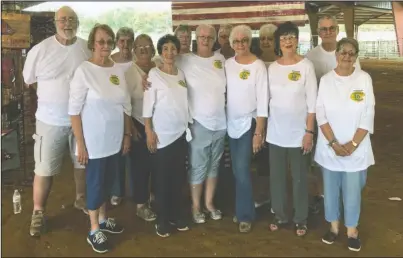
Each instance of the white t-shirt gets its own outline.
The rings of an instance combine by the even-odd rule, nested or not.
[[[70,82],[77,67],[84,61],[90,59],[91,53],[87,47],[87,41],[78,37],[74,44],[67,46],[60,44],[57,40],[55,36],[51,36],[33,47],[28,53],[24,66],[23,75],[25,83],[30,85],[37,82],[38,107],[36,113],[36,118],[46,124],[58,126],[71,126],[70,118],[68,114],[69,92]]]
[[[254,62],[250,64],[239,64],[233,56],[225,62],[225,69],[227,77],[227,125],[228,135],[232,138],[238,139],[251,128],[252,118],[268,116],[268,85],[267,70],[263,61],[258,59]]]
[[[302,147],[303,136],[305,135],[306,123],[308,113],[315,113],[315,108],[317,93],[317,84],[313,64],[305,58],[294,65],[281,65],[276,61],[271,64],[268,69],[269,87],[270,94],[269,107],[270,111],[268,121],[266,141],[270,143],[282,147],[291,148]]]
[[[134,61],[128,61],[130,62],[120,63],[115,62],[115,66],[120,68],[125,72],[132,66],[133,62]]]
[[[85,60],[77,69],[71,82],[70,89],[69,115],[81,115],[83,133],[88,154],[90,159],[96,159],[110,156],[118,153],[121,149],[124,132],[124,113],[130,116],[131,112],[130,97],[127,88],[123,70],[119,67],[115,66],[111,67],[101,67]]]
[[[143,101],[144,93],[142,83],[142,79],[145,73],[137,64],[133,63],[131,67],[126,71],[125,76],[127,84],[131,99],[132,108],[132,112],[131,116],[139,122],[144,125],[143,112]]]
[[[375,96],[374,98],[372,80],[369,74],[360,69],[356,69],[351,76],[339,76],[333,70],[322,77],[320,84],[316,107],[316,115],[319,126],[329,123],[337,141],[341,144],[345,144],[352,140],[358,128],[368,130],[368,133],[355,151],[349,156],[343,157],[337,156],[332,148],[328,146],[328,141],[324,136],[321,130],[319,129],[318,137],[315,155],[315,161],[322,166],[332,171],[355,172],[367,169],[371,165],[375,164],[370,138],[370,134],[374,134]]]
[[[179,55],[176,61],[177,66],[184,72],[188,88],[188,92],[190,111],[193,118],[206,128],[213,131],[222,130],[226,129],[225,99],[226,83],[226,79],[224,67],[225,59],[223,55],[215,53],[212,57],[204,58],[191,53]]]
[[[322,46],[318,45],[307,53],[306,56],[313,64],[315,68],[315,71],[318,84],[319,84],[320,78],[324,75],[328,73],[330,71],[336,68],[337,64],[336,56],[335,54],[335,50],[330,52],[324,50]],[[360,63],[358,57],[354,65],[356,68],[361,69]]]
[[[152,87],[148,90],[144,92],[143,115],[144,118],[152,118],[153,128],[159,140],[157,147],[159,149],[163,148],[172,143],[183,135],[188,127],[188,123],[191,121],[189,112],[186,81],[184,74],[179,68],[177,75],[171,75],[164,72],[157,67],[151,69],[148,75],[148,81],[152,83]]]

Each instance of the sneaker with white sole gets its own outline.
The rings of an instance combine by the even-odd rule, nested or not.
[[[99,230],[92,235],[89,234],[87,237],[87,241],[89,245],[90,244],[93,250],[98,253],[104,253],[108,252],[108,246],[109,248],[108,240],[106,236],[102,231]]]
[[[124,230],[124,228],[116,223],[115,219],[111,218],[109,218],[104,222],[99,225],[101,231],[106,232],[113,234],[119,234],[123,232]]]
[[[31,220],[30,231],[30,235],[33,237],[39,237],[44,231],[45,233],[45,223],[44,212],[39,210],[35,211],[34,210]]]
[[[88,209],[86,207],[86,200],[84,198],[80,198],[80,199],[75,200],[74,205],[75,208],[82,211],[87,215],[88,215]]]
[[[111,204],[114,206],[116,206],[120,204],[122,200],[122,197],[114,196],[112,196],[111,199]]]
[[[205,214],[201,212],[193,212],[192,216],[194,223],[198,224],[202,224],[206,222]]]

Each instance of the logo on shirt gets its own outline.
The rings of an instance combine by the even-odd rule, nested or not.
[[[184,87],[186,87],[186,85],[185,81],[181,80],[177,83],[180,85]]]
[[[360,102],[364,100],[365,94],[363,91],[364,90],[355,90],[351,93],[350,98],[350,99],[356,102]]]
[[[301,75],[299,71],[292,71],[292,72],[288,74],[288,79],[292,81],[298,81],[301,77]]]
[[[214,63],[214,67],[218,69],[222,69],[223,68],[222,63],[222,61],[220,60],[215,60]]]
[[[120,83],[119,77],[115,75],[111,75],[109,80],[110,80],[111,83],[115,85],[119,85]]]
[[[250,75],[250,71],[248,70],[242,70],[239,75],[240,79],[245,80],[247,80]]]

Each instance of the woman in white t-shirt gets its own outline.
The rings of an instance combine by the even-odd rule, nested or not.
[[[252,222],[255,218],[255,209],[250,174],[252,154],[259,152],[263,145],[266,122],[266,118],[268,114],[268,97],[267,70],[263,61],[259,60],[255,55],[250,52],[250,48],[252,39],[252,33],[250,27],[241,25],[234,28],[230,35],[230,43],[236,54],[235,57],[229,58],[225,63],[225,70],[227,78],[227,131],[228,131],[233,172],[235,177],[236,199],[236,221],[239,221],[239,232],[244,233],[251,231]]]
[[[147,147],[153,155],[153,159],[155,178],[155,193],[157,220],[156,227],[156,232],[159,237],[169,237],[172,224],[178,231],[185,231],[189,229],[182,213],[182,189],[185,182],[186,168],[187,140],[190,141],[191,137],[188,127],[190,120],[186,81],[183,72],[175,66],[175,58],[178,54],[181,46],[177,37],[168,34],[159,39],[157,46],[157,50],[163,61],[161,65],[151,69],[148,75],[148,81],[153,85],[150,89],[144,92],[143,113],[147,143]]]
[[[122,27],[117,31],[116,36],[116,45],[119,51],[111,56],[112,60],[115,62],[115,66],[120,67],[124,72],[132,65],[133,61],[133,56],[132,52],[133,48],[134,34],[133,29],[126,27]],[[111,194],[111,204],[115,206],[120,204],[125,192],[125,175],[126,167],[125,165],[126,161],[126,157],[122,156],[118,166],[116,169],[117,170],[117,174],[112,187]]]
[[[270,182],[271,203],[275,216],[274,220],[270,225],[270,231],[276,231],[282,226],[288,223],[287,208],[286,182],[289,161],[291,167],[293,188],[294,222],[297,236],[304,236],[307,232],[308,202],[307,175],[309,168],[309,155],[313,146],[313,141],[315,114],[315,107],[317,92],[317,84],[313,64],[307,59],[297,54],[298,40],[299,31],[297,26],[289,21],[280,25],[274,34],[276,54],[281,57],[269,66],[268,71],[270,97],[269,104],[269,114],[266,140],[269,144]]]
[[[130,180],[129,184],[133,199],[137,206],[136,215],[146,221],[155,221],[156,215],[151,209],[148,204],[149,199],[153,201],[153,196],[150,192],[154,193],[154,174],[152,171],[152,164],[151,155],[147,148],[143,114],[143,98],[144,96],[142,84],[142,80],[143,76],[147,75],[151,69],[157,65],[152,60],[156,52],[151,37],[145,34],[141,34],[134,40],[134,52],[136,57],[136,61],[132,65],[125,74],[128,87],[131,98],[132,108],[132,120],[133,136],[138,132],[138,137],[133,138],[130,154]]]
[[[374,133],[375,100],[373,90],[372,80],[369,74],[353,66],[359,51],[358,43],[355,39],[344,38],[337,43],[336,51],[337,67],[321,78],[316,107],[317,121],[320,128],[315,156],[315,160],[322,168],[324,187],[325,218],[330,224],[330,230],[323,236],[322,241],[327,244],[333,244],[339,234],[340,208],[340,193],[342,197],[344,212],[344,223],[347,228],[348,248],[353,251],[360,251],[361,245],[357,228],[359,222],[361,202],[361,193],[366,181],[368,167],[375,163],[371,144],[370,135]]]
[[[77,142],[77,147],[76,151],[77,159],[82,165],[86,165],[86,186],[87,204],[91,225],[91,230],[87,237],[87,241],[97,253],[106,253],[109,247],[107,238],[103,232],[117,234],[123,232],[123,228],[116,224],[115,220],[106,216],[106,203],[113,180],[116,176],[116,167],[121,155],[129,151],[131,142],[130,123],[131,106],[123,70],[115,65],[110,57],[111,51],[115,45],[113,30],[107,24],[97,24],[90,33],[87,47],[93,52],[92,56],[88,61],[84,61],[76,70],[70,85],[69,114],[71,118],[73,131]]]

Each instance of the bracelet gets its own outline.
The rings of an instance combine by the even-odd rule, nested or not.
[[[334,139],[327,144],[331,147],[335,144],[338,143],[336,139]]]
[[[315,134],[315,132],[307,129],[305,129],[305,132],[313,135]]]

